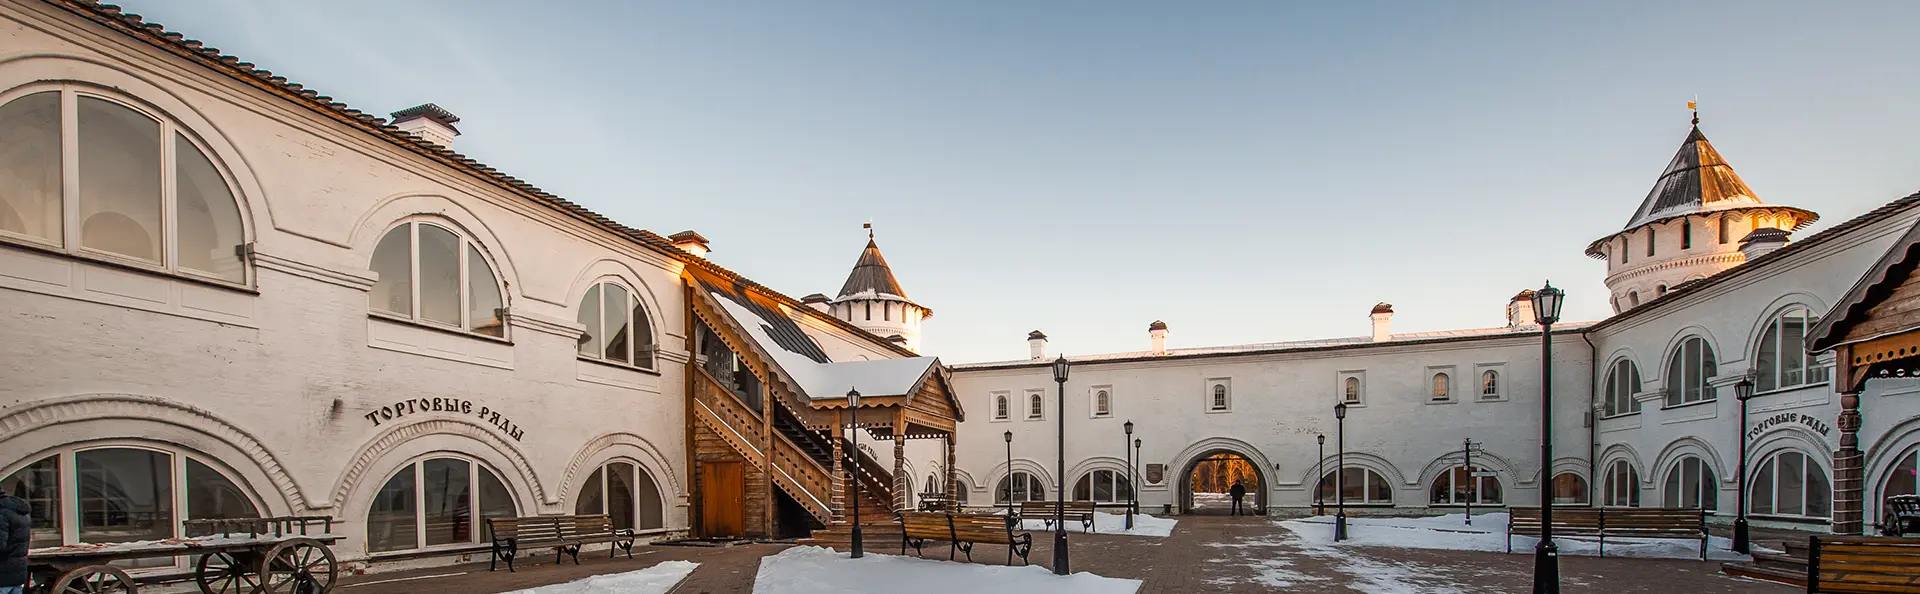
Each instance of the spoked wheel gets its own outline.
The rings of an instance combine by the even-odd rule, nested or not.
[[[136,594],[135,582],[123,571],[110,565],[95,565],[68,572],[60,577],[54,584],[50,592],[54,594]]]
[[[254,571],[258,568],[257,564],[244,562],[231,553],[219,552],[201,556],[196,565],[195,580],[202,594],[252,594],[260,590],[260,581]]]
[[[303,538],[292,540],[276,545],[264,555],[259,573],[261,581],[261,591],[267,594],[325,594],[332,588],[337,574],[335,558],[329,547],[318,541]]]

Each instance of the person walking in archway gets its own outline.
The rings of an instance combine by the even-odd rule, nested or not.
[[[1231,515],[1244,515],[1243,500],[1246,494],[1246,489],[1240,482],[1236,481],[1232,485],[1230,489],[1230,494],[1232,501],[1232,510]]]

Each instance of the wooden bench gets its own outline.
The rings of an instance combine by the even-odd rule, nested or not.
[[[560,554],[570,555],[578,566],[580,549],[587,544],[610,543],[610,558],[623,549],[631,559],[636,536],[632,529],[615,529],[607,515],[572,515],[493,518],[487,519],[492,548],[489,569],[494,571],[497,562],[504,561],[514,572],[514,560],[520,550],[527,549],[552,548],[556,551],[556,562]]]
[[[1604,558],[1606,538],[1682,538],[1699,540],[1702,561],[1707,557],[1708,533],[1704,522],[1705,512],[1697,509],[1640,508],[1555,508],[1553,514],[1553,531],[1556,536],[1598,537],[1600,555]],[[1512,552],[1512,536],[1517,535],[1539,537],[1541,530],[1540,509],[1531,507],[1509,509],[1508,552]]]
[[[954,560],[956,551],[965,553],[971,563],[971,549],[977,544],[1008,545],[1007,565],[1011,565],[1016,554],[1027,565],[1032,545],[1031,533],[1015,531],[1017,518],[999,514],[951,514],[943,512],[903,512],[899,515],[903,533],[902,550],[903,556],[907,546],[912,546],[918,556],[927,541],[946,541],[953,544],[948,560]]]
[[[1053,528],[1057,502],[1028,501],[1021,503],[1019,515],[1022,520],[1037,519],[1045,522],[1045,529],[1049,530]],[[1064,507],[1064,519],[1068,521],[1077,521],[1081,523],[1085,532],[1093,532],[1095,523],[1094,518],[1094,503],[1087,501],[1066,501]]]
[[[1910,495],[1898,495],[1887,498],[1882,513],[1882,520],[1879,527],[1883,536],[1901,536],[1913,533],[1920,533],[1920,496]]]
[[[1877,537],[1830,537],[1814,536],[1809,539],[1809,555],[1807,563],[1807,593],[1920,593],[1920,542],[1912,539]]]

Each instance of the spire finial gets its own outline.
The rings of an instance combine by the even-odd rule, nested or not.
[[[1693,99],[1687,103],[1688,109],[1692,111],[1692,125],[1696,127],[1700,124],[1700,119],[1698,115],[1697,102],[1697,95],[1695,95]]]
[[[869,237],[870,241],[874,239],[873,225],[870,220],[863,224],[863,229],[867,230]]]

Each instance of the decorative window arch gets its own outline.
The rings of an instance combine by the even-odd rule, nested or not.
[[[374,311],[421,323],[439,326],[450,326],[470,333],[505,338],[503,291],[492,267],[478,243],[452,226],[430,218],[416,217],[398,224],[384,234],[374,250],[370,268],[380,276],[368,298]]]
[[[41,458],[0,479],[0,493],[25,498],[33,509],[30,548],[88,543],[96,544],[183,537],[182,520],[190,519],[260,518],[260,507],[248,495],[242,484],[216,468],[218,461],[181,449],[159,444],[138,443],[65,448]],[[172,567],[176,562],[173,557],[139,561],[133,567]]]
[[[602,281],[594,284],[583,296],[578,309],[577,321],[587,327],[587,334],[581,338],[578,347],[580,357],[600,361],[629,365],[650,370],[654,368],[654,357],[657,347],[649,314],[638,293],[620,282]]]
[[[665,528],[662,502],[659,488],[648,472],[640,465],[629,460],[617,459],[608,462],[595,469],[582,484],[575,505],[575,513],[583,515],[596,514],[608,515],[615,528],[642,530]]]
[[[1817,321],[1817,316],[1806,306],[1797,304],[1785,308],[1761,330],[1761,337],[1757,348],[1755,389],[1762,392],[1828,382],[1828,369],[1817,362],[1817,357],[1806,351],[1806,333]]]
[[[515,516],[517,511],[511,492],[493,472],[471,457],[441,456],[409,462],[394,473],[373,497],[366,521],[368,552],[380,552],[439,547],[479,541],[485,532],[485,518]]]
[[[1609,465],[1603,484],[1603,507],[1640,507],[1640,490],[1638,472],[1628,460],[1616,460]]]
[[[1496,476],[1476,476],[1482,468],[1471,466],[1456,466],[1438,475],[1430,487],[1430,505],[1462,505],[1470,503],[1477,505],[1501,505],[1503,501],[1502,485]]]
[[[1640,373],[1632,360],[1624,357],[1615,361],[1608,371],[1604,386],[1604,416],[1611,416],[1637,413],[1641,411],[1642,405],[1633,395],[1643,390]]]
[[[1500,398],[1500,393],[1499,372],[1496,370],[1484,370],[1481,375],[1481,398],[1490,400]]]
[[[1712,511],[1717,509],[1718,485],[1712,469],[1709,464],[1698,456],[1686,455],[1678,459],[1667,471],[1663,490],[1663,506],[1670,508],[1702,509]]]
[[[1336,499],[1336,486],[1340,485],[1344,489],[1339,498],[1349,504],[1370,505],[1391,505],[1393,501],[1391,483],[1382,475],[1371,469],[1358,466],[1347,466],[1341,477],[1336,477],[1335,472],[1329,472],[1322,476],[1317,487],[1317,492],[1320,500],[1329,501]]]
[[[1553,505],[1587,505],[1589,501],[1589,491],[1587,479],[1575,472],[1561,472],[1554,475],[1550,486]]]
[[[0,93],[0,135],[6,136],[6,149],[0,153],[0,239],[36,244],[73,255],[238,286],[249,285],[249,272],[242,255],[248,236],[235,187],[193,133],[171,117],[94,87],[75,84],[41,84]]]
[[[1666,404],[1672,406],[1715,399],[1716,388],[1710,384],[1711,378],[1717,375],[1717,361],[1712,347],[1703,337],[1695,335],[1685,338],[1671,354],[1668,363],[1667,374],[1664,380],[1667,393]]]
[[[1431,381],[1431,398],[1436,401],[1447,400],[1451,399],[1451,379],[1449,374],[1444,372],[1440,372],[1433,375]]]
[[[1796,450],[1784,450],[1771,455],[1758,465],[1750,486],[1749,513],[1757,515],[1771,515],[1816,518],[1830,518],[1832,513],[1830,484],[1826,474],[1810,456]]]
[[[995,490],[995,502],[999,504],[1024,502],[1029,501],[1044,501],[1046,498],[1044,485],[1038,477],[1026,471],[1016,471],[1001,479]]]
[[[1106,503],[1123,502],[1129,501],[1131,484],[1124,472],[1107,469],[1096,469],[1082,476],[1076,483],[1073,493],[1073,499],[1077,501],[1090,501]]]
[[[1010,399],[1008,394],[994,394],[995,402],[995,409],[994,418],[997,420],[1004,420],[1010,418]]]

